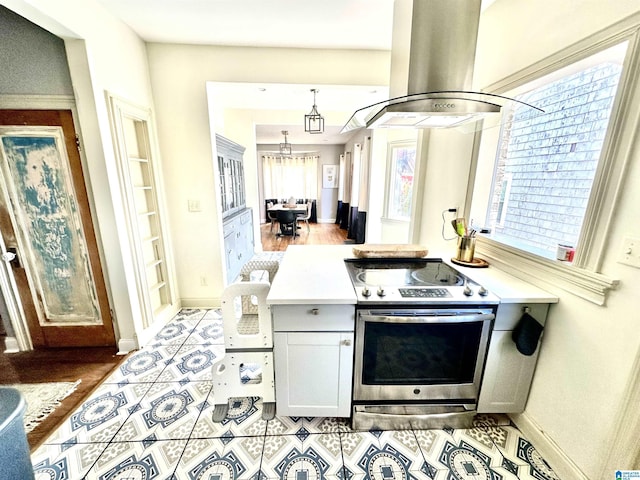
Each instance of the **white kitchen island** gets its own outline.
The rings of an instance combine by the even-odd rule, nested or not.
[[[322,246],[302,245],[288,247],[267,298],[273,317],[275,374],[277,413],[287,416],[314,416],[349,417],[351,413],[351,401],[356,295],[343,259],[354,257],[352,245]],[[520,355],[511,339],[511,334],[525,308],[544,325],[549,305],[558,301],[557,297],[493,268],[476,269],[452,266],[485,286],[501,299],[489,348],[478,407],[479,412],[517,413],[524,410],[539,350],[532,356]],[[430,253],[429,257],[442,258],[448,263],[449,256]]]
[[[274,334],[274,357],[276,384],[277,414],[289,416],[350,417],[356,296],[343,259],[352,256],[352,246],[332,246],[289,246],[282,261],[267,298],[272,313]]]

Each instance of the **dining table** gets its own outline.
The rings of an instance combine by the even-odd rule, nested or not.
[[[287,210],[287,211],[291,210],[297,215],[301,214],[305,214],[307,210],[307,204],[285,204],[279,203],[281,204],[276,204],[269,208],[268,207],[268,212],[276,212],[276,214],[278,210]]]
[[[298,216],[306,214],[307,210],[307,204],[286,204],[280,203],[274,205],[266,210],[269,212],[277,214],[278,211],[292,211]],[[281,224],[279,235],[285,235],[285,230]]]

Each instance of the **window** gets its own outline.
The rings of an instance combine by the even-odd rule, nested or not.
[[[610,119],[621,75],[626,46],[623,44],[591,56],[552,75],[523,86],[525,92],[515,96],[519,100],[534,105],[544,110],[545,114],[535,115],[530,108],[515,108],[505,113],[508,119],[503,125],[499,140],[493,180],[494,187],[490,199],[486,223],[491,228],[494,240],[554,260],[558,245],[577,246]]]
[[[297,198],[317,198],[318,188],[318,170],[319,156],[315,154],[286,157],[271,155],[266,155],[262,157],[264,189],[265,198],[287,199],[291,197]]]
[[[588,39],[486,89],[545,109],[545,114],[532,114],[518,107],[503,112],[503,125],[496,131],[486,130],[482,133],[470,215],[473,222],[491,228],[491,234],[478,239],[477,252],[510,273],[543,286],[552,284],[598,304],[604,304],[607,290],[616,286],[618,282],[599,273],[606,246],[609,219],[613,215],[623,176],[631,154],[635,132],[638,128],[636,116],[629,113],[635,103],[634,96],[639,83],[628,64],[639,61],[629,45],[635,45],[636,26],[625,32],[603,32],[599,42]],[[555,258],[559,245],[569,245],[575,249],[572,263]]]
[[[411,213],[412,190],[416,155],[416,147],[414,143],[403,143],[401,144],[391,144],[389,150],[388,181],[386,212],[387,218],[401,220],[409,220]]]

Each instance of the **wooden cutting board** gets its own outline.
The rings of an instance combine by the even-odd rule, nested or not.
[[[353,246],[353,255],[358,258],[419,258],[427,256],[428,251],[426,247],[420,245],[410,244],[361,244],[363,245]]]

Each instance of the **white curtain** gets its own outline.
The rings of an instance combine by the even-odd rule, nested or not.
[[[262,158],[263,163],[264,191],[265,198],[269,198],[287,199],[291,197],[300,198],[308,198],[313,199],[317,198],[318,188],[318,165],[319,155],[314,155],[285,157],[273,155],[264,155]]]

